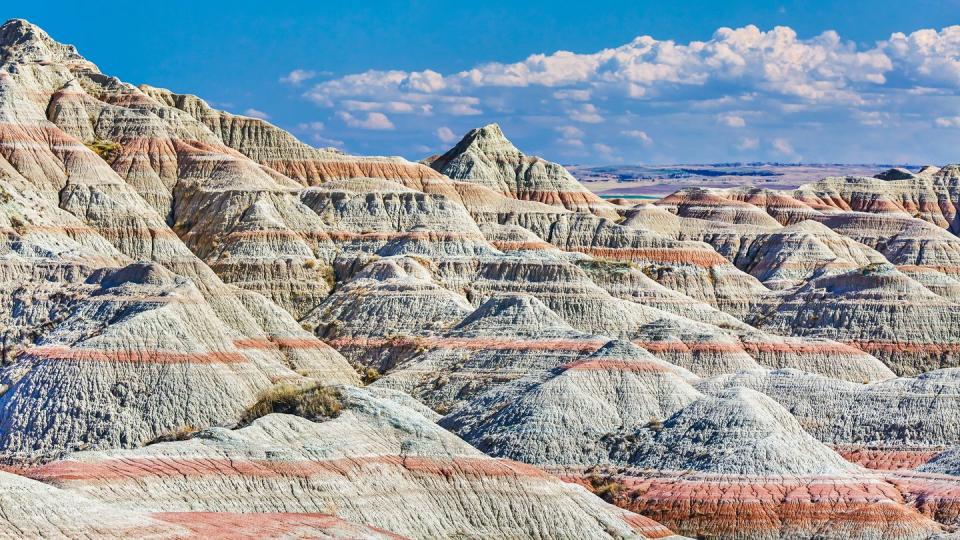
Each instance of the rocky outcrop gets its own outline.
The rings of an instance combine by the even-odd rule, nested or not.
[[[851,459],[871,468],[891,470],[916,467],[946,447],[960,444],[960,425],[955,420],[960,402],[957,368],[925,373],[914,378],[897,378],[869,384],[841,381],[794,370],[754,371],[718,376],[697,384],[698,389],[708,394],[743,387],[762,392],[789,410],[806,431]]]
[[[535,373],[489,390],[443,418],[441,423],[484,452],[532,463],[555,466],[580,466],[611,463],[612,444],[635,430],[668,417],[701,395],[689,383],[697,378],[686,371],[656,358],[628,342],[611,341],[590,355],[540,374]]]
[[[613,207],[585,188],[562,166],[537,157],[525,155],[506,139],[498,124],[491,124],[467,133],[460,142],[444,154],[427,160],[427,164],[435,170],[450,178],[479,184],[492,190],[518,199],[536,201],[577,211],[592,212],[601,217],[616,218],[617,214]]]
[[[592,194],[559,165],[520,152],[494,124],[471,131],[449,152],[418,165],[400,158],[355,156],[310,146],[265,121],[216,110],[195,96],[121,82],[23,20],[0,25],[0,459],[10,472],[0,474],[0,535],[104,537],[665,537],[673,530],[693,536],[743,538],[925,538],[958,526],[956,372],[960,348],[960,244],[956,214],[960,167],[891,170],[872,178],[829,178],[787,192],[753,188],[682,190],[652,204],[609,203]],[[308,392],[326,401],[304,404]]]
[[[755,391],[739,388],[696,400],[664,422],[647,429],[650,434],[625,448],[633,467],[622,469],[593,482],[600,486],[616,484],[612,497],[621,505],[657,519],[681,533],[691,535],[714,534],[735,538],[925,538],[942,530],[940,525],[903,503],[898,491],[878,478],[871,478],[811,437],[790,414],[771,399]]]
[[[240,430],[210,429],[187,441],[156,444],[140,450],[77,453],[64,460],[26,471],[29,476],[91,500],[154,512],[175,513],[185,522],[194,513],[237,513],[269,516],[278,513],[335,513],[341,519],[367,524],[409,537],[504,536],[531,538],[547,536],[606,538],[635,536],[659,538],[670,535],[668,530],[649,520],[604,503],[581,488],[560,481],[529,465],[486,457],[413,410],[400,405],[396,401],[357,389],[342,387],[343,410],[337,418],[316,423],[297,416],[271,414]]]
[[[774,309],[761,309],[750,319],[756,326],[775,332],[805,336],[829,338],[850,344],[885,361],[894,372],[907,375],[957,365],[957,346],[960,336],[956,320],[960,315],[957,304],[933,293],[889,264],[883,263],[841,274],[814,279],[795,289],[784,293]]]

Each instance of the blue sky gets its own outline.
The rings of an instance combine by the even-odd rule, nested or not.
[[[746,160],[942,163],[960,161],[960,26],[960,0],[929,1],[639,2],[511,2],[488,0],[484,2],[331,2],[131,3],[91,11],[89,2],[48,2],[0,7],[0,18],[27,17],[60,41],[72,43],[104,72],[133,83],[144,83],[199,95],[220,108],[241,114],[261,115],[312,144],[366,154],[396,154],[416,159],[445,149],[469,128],[497,121],[520,148],[565,163],[653,163]]]

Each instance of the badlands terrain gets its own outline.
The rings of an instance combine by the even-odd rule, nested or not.
[[[598,166],[565,165],[569,172],[592,191],[606,198],[658,199],[684,188],[697,187],[731,188],[752,186],[778,190],[792,190],[804,184],[815,182],[829,176],[872,176],[896,166],[889,165],[811,164],[768,163],[734,163],[662,165],[620,165]]]
[[[586,189],[561,166],[517,150],[496,124],[474,129],[445,154],[417,162],[312,148],[264,121],[215,110],[198,97],[120,81],[24,20],[11,20],[0,32],[0,537],[135,538],[743,538],[925,539],[951,536],[960,519],[960,165],[825,178],[790,189],[688,187],[655,201],[603,200]]]

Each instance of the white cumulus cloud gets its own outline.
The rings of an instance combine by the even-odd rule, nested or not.
[[[448,144],[458,141],[457,135],[449,128],[444,126],[436,129],[436,135],[441,142]]]
[[[759,146],[759,139],[755,137],[743,137],[737,142],[736,148],[743,151],[748,150],[756,150]]]
[[[342,111],[337,114],[345,124],[350,127],[369,130],[392,130],[396,127],[385,114],[378,112],[368,112],[364,118],[357,117],[346,111]]]
[[[771,144],[774,150],[780,154],[792,158],[798,156],[790,141],[782,137],[780,138],[776,138],[771,141]]]
[[[317,71],[301,69],[294,69],[285,76],[279,79],[281,83],[293,85],[295,86],[314,78],[318,75]]]
[[[960,116],[951,116],[949,117],[939,117],[935,119],[935,125],[939,127],[952,127],[950,128],[960,127]]]
[[[521,148],[556,148],[556,160],[588,157],[584,145],[599,155],[603,152],[583,141],[601,140],[625,159],[646,157],[643,147],[651,144],[630,127],[638,124],[655,133],[657,138],[658,159],[723,160],[728,149],[750,150],[759,159],[799,158],[784,132],[819,125],[816,137],[802,138],[804,153],[826,159],[887,162],[888,156],[923,155],[922,161],[956,160],[955,145],[942,138],[923,144],[922,128],[953,127],[950,114],[960,93],[960,26],[893,33],[878,42],[860,45],[830,30],[807,38],[784,26],[763,29],[749,25],[738,28],[719,28],[707,40],[684,42],[645,35],[595,51],[580,53],[565,51],[532,54],[518,62],[484,62],[458,72],[389,70],[368,70],[314,83],[303,92],[306,98],[349,127],[395,131],[394,135],[380,137],[385,151],[413,153],[413,146],[438,136],[437,126],[462,125],[462,117],[475,117],[476,126],[499,121]],[[283,79],[290,84],[302,83],[311,72],[297,69]],[[842,151],[869,148],[875,153],[845,157]],[[576,137],[557,129],[573,124],[584,133]],[[730,138],[730,129],[751,130],[748,137]],[[876,131],[896,126],[881,136]],[[524,133],[517,140],[515,126]]]
[[[243,111],[243,115],[253,118],[261,119],[262,120],[266,120],[270,118],[270,115],[265,112],[259,110],[254,108],[248,108]]]
[[[737,128],[741,128],[746,126],[746,122],[743,117],[735,114],[722,114],[717,117],[720,123],[729,127]]]
[[[593,104],[587,103],[569,110],[568,114],[571,119],[578,122],[591,123],[599,123],[603,122],[603,118],[599,113],[596,107]]]
[[[633,139],[639,140],[643,144],[647,146],[653,144],[653,139],[644,131],[634,129],[636,130],[627,130],[622,132],[622,134]]]

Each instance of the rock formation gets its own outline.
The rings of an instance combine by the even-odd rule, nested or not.
[[[196,96],[120,81],[24,20],[0,25],[0,464],[0,537],[359,537],[664,538],[676,533],[721,538],[932,538],[960,527],[958,388],[960,359],[960,166],[824,179],[792,190],[686,188],[651,204],[602,200],[576,181],[562,166],[521,152],[495,124],[473,130],[449,151],[420,163],[311,147],[266,121],[218,111]]]

